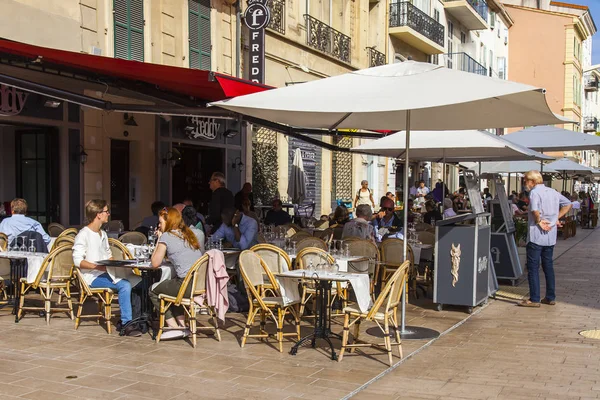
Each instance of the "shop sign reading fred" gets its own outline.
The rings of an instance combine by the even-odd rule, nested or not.
[[[0,116],[11,116],[18,115],[22,111],[24,107],[29,94],[25,92],[21,91],[14,87],[10,87],[5,85],[0,84]]]
[[[264,83],[265,33],[265,28],[268,24],[270,20],[270,11],[266,4],[266,0],[249,0],[244,15],[244,22],[250,31],[249,38],[249,74],[248,79],[257,83]]]
[[[199,138],[212,140],[216,138],[220,128],[221,124],[214,118],[190,117],[188,119],[188,125],[185,130],[186,135],[191,139],[199,139]]]

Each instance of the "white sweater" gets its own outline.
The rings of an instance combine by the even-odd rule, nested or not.
[[[78,268],[83,260],[94,263],[95,262],[110,259],[112,256],[106,232],[102,230],[98,233],[94,232],[87,227],[83,227],[75,238],[73,249],[73,258],[75,266]],[[81,271],[85,280],[89,285],[96,278],[104,273],[103,271],[82,268]]]

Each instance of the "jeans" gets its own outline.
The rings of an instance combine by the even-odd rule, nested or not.
[[[108,273],[104,273],[95,279],[88,285],[92,288],[109,288],[118,292],[118,300],[120,308],[121,317],[121,321],[123,325],[132,320],[131,291],[131,285],[129,281],[125,279],[122,279],[116,283],[113,283],[112,279]]]
[[[530,302],[540,303],[540,281],[539,274],[540,258],[546,282],[546,294],[545,298],[551,301],[555,300],[555,278],[553,266],[553,254],[554,246],[541,246],[531,242],[529,242],[526,248],[527,260],[528,278],[530,293]]]

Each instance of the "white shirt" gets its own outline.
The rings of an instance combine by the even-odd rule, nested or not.
[[[449,208],[444,210],[443,215],[444,219],[453,217],[457,215],[453,208]]]
[[[572,204],[572,208],[573,210],[577,210],[581,209],[581,204],[580,202],[576,200],[571,203]]]
[[[73,247],[73,258],[75,266],[79,267],[82,261],[95,262],[110,259],[112,256],[106,232],[100,229],[100,234],[94,232],[86,226],[87,227],[82,228],[75,239]],[[81,272],[86,282],[90,284],[99,276],[105,272],[92,269],[81,268]]]

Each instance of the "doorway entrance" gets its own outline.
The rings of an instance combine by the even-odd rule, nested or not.
[[[111,186],[110,190],[111,194],[110,204],[111,212],[111,220],[119,220],[123,223],[125,230],[129,230],[129,160],[130,154],[128,141],[118,140],[111,140],[110,181]]]
[[[212,193],[209,187],[209,182],[211,175],[215,172],[225,172],[225,159],[224,154],[225,150],[221,148],[196,146],[192,145],[178,145],[173,147],[174,158],[178,159],[172,170],[172,198],[174,204],[182,202],[187,197],[191,199],[198,212],[206,215],[208,211],[208,204],[210,201]]]
[[[58,160],[59,160],[58,132],[56,128],[48,127],[15,129],[16,165],[16,193],[17,197],[26,199],[28,206],[27,215],[37,220],[45,226],[50,223],[59,221],[59,197],[60,193]]]

